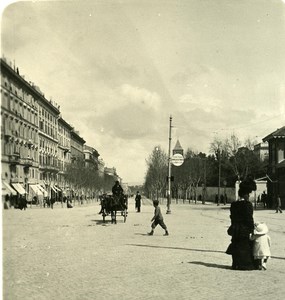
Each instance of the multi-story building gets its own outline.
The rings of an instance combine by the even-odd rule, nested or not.
[[[268,196],[271,201],[271,206],[275,205],[277,195],[279,195],[281,199],[282,205],[284,208],[285,204],[285,126],[279,129],[278,129],[264,138],[263,137],[263,142],[268,142],[269,146],[269,153],[268,172],[267,176],[268,180]]]
[[[105,176],[103,159],[99,159],[99,153],[93,148],[89,146],[84,147],[85,141],[73,127],[63,119],[60,113],[60,108],[53,100],[47,100],[41,89],[31,82],[26,80],[16,67],[5,58],[1,58],[1,164],[2,196],[9,197],[17,200],[22,197],[32,200],[36,197],[39,204],[46,197],[58,199],[67,191],[71,191],[72,187],[68,186],[71,183],[65,181],[65,177],[67,166],[77,160],[81,160],[86,164],[94,164],[96,170],[102,178]]]
[[[59,195],[59,191],[57,188],[57,176],[59,171],[58,152],[58,121],[60,114],[59,107],[54,103],[50,100],[45,99],[44,95],[37,86],[36,88],[38,95],[37,99],[39,111],[39,170],[40,176],[39,180],[46,188],[50,197],[53,198],[57,198]]]
[[[98,171],[99,167],[98,168],[99,162],[99,156],[100,156],[97,150],[92,147],[88,146],[89,145],[84,145],[84,150],[85,162],[86,166],[90,166],[90,167],[94,168],[94,170]]]
[[[86,142],[81,136],[80,138],[79,132],[74,130],[71,130],[71,136],[70,134],[71,140],[69,141],[71,141],[70,145],[72,146],[70,148],[71,152],[71,161],[77,160],[79,159],[84,160],[84,150],[83,152],[85,142]]]
[[[7,185],[11,184],[18,194],[23,196],[29,192],[29,185],[33,185],[37,183],[39,179],[39,161],[38,154],[39,149],[38,126],[39,116],[38,111],[39,109],[37,99],[40,96],[33,86],[29,83],[19,74],[19,70],[14,68],[5,58],[1,60],[1,141],[2,156],[1,154],[2,178]],[[35,189],[38,192],[37,186]]]
[[[104,177],[104,174],[105,164],[102,158],[98,158],[98,172],[100,177]]]
[[[69,124],[61,117],[58,120],[58,156],[59,164],[58,183],[59,187],[66,193],[69,188],[69,187],[66,182],[64,176],[66,170],[66,166],[71,163],[71,132],[74,128]]]

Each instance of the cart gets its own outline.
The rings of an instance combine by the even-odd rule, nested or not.
[[[101,199],[101,211],[103,219],[104,224],[107,216],[111,216],[111,222],[115,224],[117,223],[117,218],[116,220],[117,215],[123,216],[124,223],[126,222],[128,205],[128,196],[126,195],[117,196],[111,195],[103,195]]]

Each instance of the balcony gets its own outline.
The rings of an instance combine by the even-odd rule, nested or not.
[[[33,166],[33,159],[31,158],[23,158],[25,159],[21,159],[21,163],[23,164],[24,168],[28,168],[32,166]]]
[[[7,141],[11,140],[10,139],[13,135],[12,136],[12,131],[8,129],[6,129],[4,133],[5,140]]]
[[[43,165],[39,165],[39,169],[44,172],[58,173],[60,169],[59,168],[59,167],[51,165],[46,165],[47,164]]]
[[[15,153],[11,155],[9,155],[9,161],[10,165],[18,165],[20,162],[20,157],[19,153]]]

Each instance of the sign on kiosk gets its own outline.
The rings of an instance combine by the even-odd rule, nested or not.
[[[171,159],[171,163],[175,166],[180,166],[182,165],[184,161],[184,157],[180,154],[177,153],[173,155]]]

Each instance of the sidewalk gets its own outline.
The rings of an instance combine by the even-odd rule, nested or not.
[[[158,225],[153,236],[145,234],[149,231],[154,209],[150,201],[144,201],[140,213],[136,213],[134,207],[134,198],[129,200],[129,213],[125,224],[119,215],[117,225],[111,224],[110,217],[104,225],[102,216],[98,214],[100,207],[97,202],[68,209],[64,208],[50,209],[7,210],[3,212],[3,277],[4,299],[22,300],[29,299],[119,299],[123,300],[146,299],[283,299],[285,291],[283,280],[285,271],[285,255],[284,214],[277,214],[273,211],[259,210],[254,212],[254,220],[265,221],[268,225],[272,242],[272,258],[268,263],[268,271],[231,271],[231,257],[223,253],[231,240],[226,231],[230,223],[229,214],[229,205],[199,204],[171,204],[171,214],[165,214],[166,210],[165,204],[160,205],[171,236],[163,236],[164,231]]]

